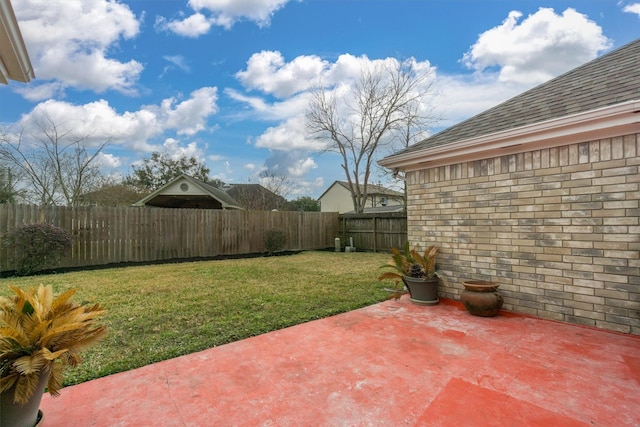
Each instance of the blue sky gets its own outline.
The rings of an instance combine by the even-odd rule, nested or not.
[[[440,119],[428,133],[450,126],[534,86],[640,37],[640,1],[634,0],[527,1],[412,0],[11,0],[37,77],[29,84],[14,82],[0,88],[0,125],[12,132],[29,127],[43,112],[56,122],[88,136],[96,146],[108,139],[110,143],[100,157],[105,173],[121,176],[131,172],[131,165],[157,150],[173,155],[195,155],[209,166],[212,176],[231,183],[260,182],[259,173],[267,167],[288,178],[291,184],[288,199],[303,196],[318,197],[333,181],[344,178],[337,155],[319,152],[323,147],[305,134],[303,118],[311,90],[317,83],[354,85],[362,68],[381,61],[414,59],[416,66],[431,70],[433,92],[428,101]],[[385,181],[384,176],[374,176],[373,181]]]

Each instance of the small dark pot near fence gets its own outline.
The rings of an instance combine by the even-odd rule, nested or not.
[[[404,280],[409,290],[411,302],[421,305],[435,305],[439,303],[438,290],[439,279],[437,277],[431,279],[419,278],[404,276]]]
[[[470,314],[485,317],[489,317],[497,315],[503,304],[503,299],[496,289],[500,286],[494,282],[480,280],[472,280],[463,282],[465,288],[461,294],[461,301]]]

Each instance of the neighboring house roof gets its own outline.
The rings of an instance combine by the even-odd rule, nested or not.
[[[406,210],[404,205],[389,205],[387,206],[381,206],[366,208],[364,208],[363,213],[366,214],[383,213],[398,212],[402,212]],[[352,211],[345,212],[345,214],[355,214],[355,210],[350,210]]]
[[[640,104],[640,38],[596,59],[521,94],[458,124],[448,128],[408,148],[387,157],[379,162],[382,166],[402,168],[420,163],[421,167],[436,165],[446,157],[467,156],[472,160],[475,146],[484,146],[482,151],[494,148],[508,148],[517,144],[549,142],[562,140],[569,143],[584,140],[594,140],[606,135],[621,135],[638,131]],[[502,145],[496,145],[497,141],[502,141]]]
[[[283,197],[274,193],[270,190],[259,184],[225,184],[222,188],[227,194],[236,200],[246,209],[255,210],[291,210],[293,209],[289,202]]]
[[[81,205],[113,207],[118,206],[129,206],[141,197],[144,193],[138,192],[134,187],[121,183],[120,184],[106,185],[95,191],[82,194],[79,199]]]
[[[18,23],[9,0],[0,0],[0,83],[7,84],[9,80],[14,80],[24,82],[28,82],[35,77],[35,75],[19,28]]]
[[[404,198],[404,194],[400,192],[378,185],[372,184],[368,184],[367,188],[367,192],[368,196],[385,196],[395,198]],[[323,198],[334,186],[340,186],[351,192],[348,182],[344,181],[334,181],[322,194],[318,199],[319,200]],[[360,188],[363,193],[364,187],[361,183]]]
[[[221,209],[242,209],[238,202],[225,192],[214,186],[186,175],[182,174],[144,198],[133,204],[133,206],[149,206],[175,208],[198,208]],[[170,188],[175,188],[178,184],[183,189],[183,193],[179,194],[167,191]],[[188,185],[194,186],[198,191],[197,193],[192,191]],[[182,187],[183,183],[188,186]]]

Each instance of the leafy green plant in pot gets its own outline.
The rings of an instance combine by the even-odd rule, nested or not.
[[[439,302],[438,295],[438,288],[439,278],[437,270],[437,256],[439,252],[439,248],[434,245],[428,246],[423,253],[420,253],[417,246],[412,249],[407,241],[402,252],[396,248],[392,248],[392,260],[382,267],[389,267],[396,271],[385,272],[379,278],[379,280],[389,279],[395,281],[394,289],[389,289],[391,298],[398,298],[405,293],[404,288],[407,288],[413,303],[424,305],[434,305]],[[403,286],[399,285],[403,282]]]
[[[75,293],[75,289],[71,289],[54,298],[51,286],[41,286],[25,290],[12,286],[8,286],[14,295],[0,298],[0,427],[35,426],[42,415],[38,409],[45,387],[52,396],[57,396],[62,385],[64,369],[68,366],[77,366],[81,361],[79,352],[103,337],[106,332],[105,327],[99,324],[97,318],[105,312],[98,304],[76,304],[70,300]]]

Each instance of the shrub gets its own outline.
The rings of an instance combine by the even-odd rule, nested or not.
[[[284,230],[276,228],[267,229],[264,233],[264,245],[266,250],[271,253],[281,250],[285,247],[286,241],[286,233]]]
[[[66,230],[49,224],[28,224],[19,227],[8,233],[4,241],[5,246],[9,248],[10,257],[13,261],[17,275],[29,275],[46,268],[52,268],[57,266],[62,256],[66,254],[72,245],[72,241],[70,233]]]

